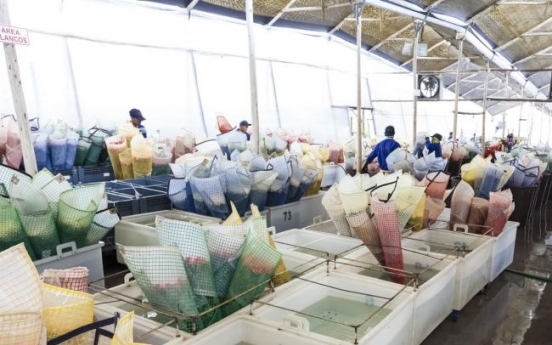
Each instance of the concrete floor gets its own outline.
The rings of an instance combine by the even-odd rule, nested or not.
[[[531,226],[518,229],[514,261],[510,268],[542,278],[543,280],[528,278],[522,275],[506,272],[502,273],[485,291],[474,297],[462,311],[457,322],[447,318],[421,345],[466,345],[552,345],[552,334],[550,330],[552,318],[552,284],[547,284],[546,280],[552,278],[552,246],[546,246],[545,239],[552,234],[545,230],[549,223],[552,231],[552,203],[549,203],[547,213],[543,209],[540,215],[537,210]]]
[[[421,345],[552,345],[552,285],[540,280],[528,278],[518,274],[503,272],[486,290],[474,297],[460,313],[460,317],[456,323],[450,318],[444,321]],[[543,209],[540,215],[537,210],[531,226],[518,229],[514,261],[510,268],[546,279],[552,276],[552,246],[546,246],[545,240],[552,232],[546,232],[547,227],[552,231],[552,203],[549,203],[547,213]],[[105,276],[126,270],[126,266],[117,264],[114,256],[104,257]],[[115,286],[123,283],[123,275],[119,273],[106,281],[106,286]]]

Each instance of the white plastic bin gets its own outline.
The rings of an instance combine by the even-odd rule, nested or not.
[[[282,251],[282,259],[287,269],[291,275],[293,277],[311,272],[321,268],[325,270],[326,268],[326,260],[322,259],[318,257],[306,254],[296,252],[292,251]]]
[[[126,275],[124,284],[99,292],[94,295],[95,301],[95,314],[103,318],[112,317],[116,311],[123,316],[132,311],[135,311],[135,337],[155,329],[157,336],[151,335],[159,340],[155,342],[148,337],[140,340],[140,342],[149,343],[153,345],[164,344],[170,340],[179,337],[187,339],[192,335],[179,330],[177,330],[174,323],[163,327],[163,324],[170,321],[170,317],[153,311],[151,306],[141,301],[146,299],[136,281],[130,281],[131,275]]]
[[[307,338],[315,340],[321,343],[343,344],[355,343],[355,332],[353,328],[332,322],[360,324],[373,315],[367,325],[359,329],[358,336],[358,344],[399,345],[411,344],[411,338],[414,294],[411,288],[402,287],[379,280],[350,273],[333,273],[327,274],[325,272],[306,280],[292,282],[295,288],[286,290],[288,295],[273,299],[270,306],[266,305],[253,311],[254,316],[279,328],[285,329]],[[305,315],[310,314],[332,321],[325,321]]]
[[[177,340],[181,342],[191,337],[191,336],[187,334],[183,335],[175,329],[167,326],[157,329],[160,325],[159,324],[141,316],[135,315],[133,331],[134,339],[138,342],[154,345],[163,345],[168,344],[173,340]],[[106,308],[105,305],[96,305],[94,312],[95,319],[100,320],[106,319],[114,316],[115,311],[110,308]],[[113,332],[113,326],[107,326],[106,330]],[[117,310],[122,317],[128,313]]]
[[[244,315],[234,319],[222,321],[207,332],[200,334],[185,342],[181,340],[175,340],[165,345],[236,345],[240,344],[257,345],[280,345],[284,344],[301,345],[332,345],[336,343],[332,341],[325,341],[318,339],[314,339],[288,331],[282,330],[253,317]]]
[[[324,258],[329,258],[333,259],[337,256],[343,256],[364,245],[362,241],[358,239],[330,234],[302,229],[294,229],[275,234],[274,239],[276,245],[279,250],[290,250]]]
[[[324,221],[317,223],[313,224],[304,228],[305,230],[309,230],[322,232],[335,235],[338,235],[337,228],[331,219],[326,221]]]
[[[494,281],[499,274],[513,262],[517,230],[520,223],[508,221],[502,233],[494,238],[494,244],[491,271],[490,281]]]
[[[74,267],[87,267],[89,271],[88,281],[93,282],[97,285],[104,286],[104,277],[102,253],[102,247],[104,246],[104,242],[100,242],[97,244],[77,249],[75,242],[71,242],[56,246],[57,255],[39,260],[34,262],[34,264],[39,274],[40,274],[46,269],[66,269]]]
[[[494,238],[493,251],[491,270],[490,281],[494,281],[499,274],[513,262],[517,229],[519,227],[519,223],[508,220],[502,233],[498,236]],[[438,218],[440,220],[431,225],[431,229],[450,229],[450,219],[451,209],[446,207]]]
[[[127,246],[153,246],[158,245],[155,230],[155,218],[159,215],[167,218],[191,222],[199,224],[206,224],[221,223],[220,219],[177,210],[167,210],[123,217],[115,227],[114,231],[115,235],[115,243]],[[117,260],[119,263],[124,264],[124,259],[116,248]]]
[[[318,194],[304,197],[300,199],[299,203],[299,207],[298,214],[300,218],[299,227],[302,228],[312,225],[312,224],[330,219],[328,214],[321,201],[323,197],[326,192],[320,191]]]
[[[402,240],[402,247],[408,249],[423,252],[428,252],[437,257],[442,257],[449,256],[449,250],[459,243],[466,246],[467,251],[462,258],[462,252],[459,253],[456,280],[456,289],[453,307],[456,310],[460,310],[481,290],[490,282],[492,255],[493,255],[494,239],[489,237],[446,230],[422,230]]]
[[[420,344],[443,320],[449,316],[453,309],[454,294],[458,260],[443,258],[435,258],[422,254],[407,251],[403,251],[403,258],[405,265],[405,271],[412,273],[418,273],[429,267],[431,271],[422,272],[414,299],[414,312],[413,321],[412,344]],[[350,272],[380,279],[390,282],[390,277],[378,263],[377,259],[368,251],[358,250],[342,259],[338,259],[337,270]],[[368,268],[362,268],[357,266],[363,266]]]

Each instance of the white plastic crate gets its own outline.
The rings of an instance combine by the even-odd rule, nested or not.
[[[499,274],[513,262],[517,230],[520,223],[508,221],[502,233],[493,240],[495,240],[494,244],[492,261],[490,281],[494,281]]]
[[[355,249],[363,246],[363,242],[359,239],[335,235],[314,231],[302,229],[294,229],[273,235],[278,250],[290,250],[320,257],[325,259],[329,257],[332,259],[338,256],[342,256],[351,252]]]
[[[154,307],[148,304],[142,291],[136,281],[132,280],[132,274],[126,274],[124,283],[118,286],[94,294],[96,314],[101,313],[103,318],[111,317],[116,312],[125,315],[129,312],[134,311],[136,319],[140,320],[143,329],[149,330],[158,329],[163,336],[167,335],[173,338],[179,337],[184,340],[192,337],[192,334],[177,329],[174,323],[164,326],[162,325],[170,321],[169,316],[163,315],[163,312],[156,312]],[[284,284],[272,290],[265,290],[265,294],[258,300],[268,302],[277,297],[287,295],[287,289],[290,284]],[[256,308],[260,305],[250,305],[239,310],[225,319],[233,318],[239,315],[248,314],[252,307]],[[317,260],[316,258],[298,255],[295,253],[291,256],[294,262]],[[212,326],[211,326],[199,332],[200,333],[208,331]],[[320,272],[320,270],[313,270],[313,272]]]
[[[202,333],[185,342],[181,340],[175,340],[165,345],[235,345],[239,344],[262,345],[280,345],[284,344],[303,345],[332,345],[336,343],[331,341],[328,342],[317,339],[313,339],[291,332],[285,330],[281,330],[254,317],[244,315],[234,319],[229,320],[225,320],[214,326],[207,332]]]
[[[449,252],[457,243],[465,244],[467,251],[463,257],[459,252],[456,280],[456,289],[453,308],[456,310],[460,310],[481,290],[490,282],[492,257],[494,244],[494,239],[486,236],[463,233],[447,230],[422,230],[402,240],[402,244],[403,248],[421,252],[431,252],[431,255],[438,257],[450,256]]]
[[[310,323],[305,314],[310,312],[326,319],[340,322],[350,317],[365,320],[372,315],[378,320],[372,319],[372,326],[358,333],[358,344],[399,345],[411,344],[411,339],[414,293],[412,289],[402,287],[379,280],[350,273],[328,273],[324,272],[308,279],[312,281],[296,281],[288,284],[294,284],[286,290],[287,295],[274,298],[271,302],[271,306],[267,305],[253,310],[254,316],[276,327],[287,330],[303,337],[323,343],[340,344],[349,344],[354,342],[355,334],[353,327],[344,326],[330,321],[318,322],[316,318],[312,318]],[[386,310],[378,310],[383,306]]]
[[[428,266],[433,271],[429,279],[424,278],[423,283],[417,288],[414,299],[414,312],[413,321],[412,344],[420,344],[443,320],[449,316],[453,309],[454,294],[458,260],[444,258],[436,259],[423,254],[403,251],[403,259],[406,266],[405,271],[414,273],[419,272]],[[376,258],[367,250],[358,250],[343,259],[338,259],[337,270],[370,276],[389,281],[389,275],[383,272]],[[373,269],[362,268],[357,266],[369,267]]]
[[[326,192],[320,191],[318,194],[304,197],[299,201],[299,207],[298,214],[300,218],[299,227],[302,228],[312,225],[312,224],[330,219],[328,214],[321,201],[323,197]]]
[[[56,249],[57,251],[56,255],[51,257],[42,259],[34,262],[34,264],[39,274],[40,274],[46,269],[66,269],[80,266],[88,268],[89,272],[88,282],[96,282],[95,284],[103,286],[104,282],[103,280],[104,276],[102,253],[103,242],[93,245],[77,249],[75,242],[69,242],[69,243],[58,245]]]
[[[133,333],[135,341],[152,345],[162,345],[169,344],[172,340],[176,340],[182,342],[186,339],[190,338],[190,335],[179,332],[174,328],[164,327],[157,329],[160,325],[144,317],[135,315],[134,322]],[[101,304],[95,306],[94,315],[97,320],[100,320],[112,317],[116,311],[122,316],[126,315],[128,312],[124,311],[114,310]],[[106,330],[113,332],[113,326],[108,326]]]
[[[499,236],[495,237],[493,252],[491,271],[490,282],[494,281],[499,274],[513,262],[517,229],[519,226],[519,222],[508,221],[503,231]],[[450,229],[450,219],[451,209],[446,207],[438,218],[440,220],[436,222],[430,227],[433,229]]]
[[[135,337],[155,329],[159,340],[155,342],[148,337],[140,340],[140,342],[150,343],[153,345],[164,344],[170,340],[178,337],[186,339],[192,335],[176,329],[174,324],[162,327],[163,323],[170,321],[169,317],[152,311],[152,307],[142,302],[145,298],[141,290],[136,281],[130,281],[131,275],[127,274],[125,277],[125,283],[115,287],[99,292],[94,295],[95,301],[95,314],[100,315],[104,318],[113,316],[116,311],[123,316],[132,311],[135,311]]]
[[[272,226],[276,228],[276,232],[280,232],[296,228],[300,228],[301,219],[299,209],[300,201],[290,203],[278,206],[274,206],[266,207],[265,211],[267,212],[266,215],[267,225]]]
[[[115,243],[127,246],[153,246],[158,245],[155,230],[155,218],[159,215],[167,218],[192,222],[200,224],[206,224],[221,223],[220,219],[177,210],[171,210],[167,211],[161,211],[123,217],[115,227],[114,231],[115,235]],[[124,260],[117,248],[116,253],[118,262],[124,265]]]
[[[292,277],[312,272],[320,268],[326,269],[325,260],[318,257],[292,251],[282,251],[282,259],[287,269],[290,273]]]
[[[331,219],[326,221],[318,222],[304,228],[306,230],[317,231],[335,235],[338,235],[337,228]]]

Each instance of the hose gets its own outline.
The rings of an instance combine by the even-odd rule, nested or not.
[[[511,273],[522,276],[526,278],[532,279],[548,283],[552,283],[552,278],[548,278],[546,277],[528,273],[526,272],[510,268],[506,268],[505,271]]]

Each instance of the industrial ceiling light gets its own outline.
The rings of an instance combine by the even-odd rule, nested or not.
[[[418,45],[417,53],[418,57],[426,57],[428,54],[428,47],[427,43],[420,42]],[[402,55],[407,56],[412,56],[413,52],[413,43],[409,41],[406,41],[404,45],[402,51]]]

